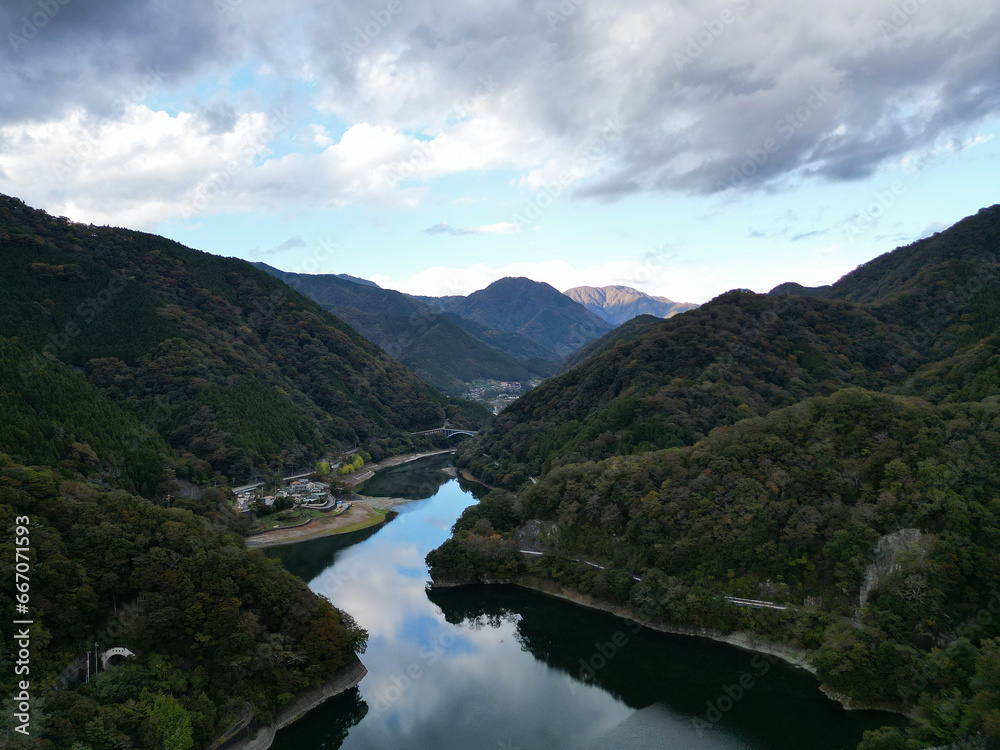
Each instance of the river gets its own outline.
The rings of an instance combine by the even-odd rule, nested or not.
[[[359,688],[336,698],[279,733],[274,750],[308,750],[412,748],[416,750],[550,750],[556,748],[592,750],[837,750],[854,748],[865,730],[900,720],[886,713],[847,712],[819,692],[817,680],[802,669],[724,644],[640,628],[621,619],[509,585],[429,590],[424,555],[447,539],[451,525],[481,489],[443,473],[450,456],[424,459],[383,471],[361,488],[365,494],[422,498],[398,507],[399,515],[384,527],[267,550],[317,591],[354,616],[371,634],[363,660],[369,671]]]

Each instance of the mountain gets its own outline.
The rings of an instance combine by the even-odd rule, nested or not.
[[[250,520],[233,511],[231,490],[207,485],[243,463],[263,470],[329,448],[367,428],[383,430],[365,444],[384,451],[413,440],[393,424],[437,418],[464,404],[452,404],[308,300],[244,263],[198,253],[153,235],[75,224],[29,208],[16,199],[0,197],[0,514],[9,533],[2,545],[6,570],[13,576],[15,545],[29,548],[31,589],[20,591],[30,624],[30,735],[25,748],[207,747],[242,717],[267,725],[292,699],[345,673],[357,674],[368,635],[350,617],[310,590],[305,583],[241,542]],[[334,377],[350,378],[359,396],[340,400],[351,422],[343,426],[319,404],[338,399]],[[132,654],[115,668],[91,674],[88,662],[96,643],[101,650],[126,646]],[[29,673],[3,669],[0,691],[11,696],[24,689]],[[294,378],[283,361],[308,363],[325,388]],[[1,744],[14,743],[16,718],[0,720]],[[0,593],[0,608],[15,611],[14,586]],[[202,484],[181,498],[178,478]],[[396,387],[415,403],[387,398]]]
[[[866,309],[837,301],[791,297],[770,297],[738,291],[726,293],[699,308],[667,320],[640,322],[627,331],[607,335],[595,355],[542,385],[507,407],[464,453],[477,476],[490,484],[512,488],[558,465],[696,443],[716,426],[759,415],[815,395],[827,395],[846,385],[877,389],[903,381],[916,365],[906,329],[885,323]]]
[[[856,269],[817,296],[792,285],[771,296],[732,291],[682,316],[659,322],[642,320],[595,343],[591,356],[508,407],[493,425],[461,450],[458,461],[484,480],[519,492],[495,491],[460,517],[449,541],[428,556],[435,582],[518,581],[666,627],[749,633],[754,637],[806,650],[824,685],[858,705],[904,712],[916,720],[906,728],[888,728],[867,734],[860,750],[917,747],[992,747],[1000,738],[1000,619],[986,615],[1000,591],[1000,513],[995,490],[1000,474],[1000,206],[993,206],[932,237],[896,249]],[[770,600],[780,609],[734,607],[731,597]],[[546,554],[526,558],[520,549],[538,549]]]
[[[466,393],[470,383],[480,378],[522,382],[547,376],[556,369],[554,362],[541,358],[546,353],[529,341],[508,343],[503,337],[522,338],[516,335],[491,332],[471,322],[465,324],[478,331],[478,336],[462,326],[461,322],[420,300],[392,290],[382,289],[374,285],[361,285],[343,276],[297,274],[284,272],[258,262],[257,267],[278,278],[317,302],[437,388],[454,395]],[[515,347],[514,356],[503,349],[504,345]],[[534,350],[525,357],[517,356],[529,347]]]
[[[919,368],[952,356],[996,331],[1000,313],[998,250],[1000,206],[966,219],[947,231],[871,261],[837,282],[821,297],[758,295],[743,291],[729,292],[686,314],[656,323],[646,321],[605,338],[592,357],[547,382],[507,408],[469,450],[473,467],[490,483],[512,487],[559,464],[696,442],[715,427],[851,386],[880,390],[903,385]]]
[[[993,747],[972,740],[998,736],[989,716],[998,709],[996,660],[1000,655],[1000,624],[982,614],[998,604],[1000,516],[994,489],[1000,478],[1000,412],[995,399],[941,408],[920,400],[848,388],[826,398],[814,398],[761,417],[718,428],[694,446],[557,467],[517,497],[497,491],[466,511],[454,526],[453,538],[428,556],[433,580],[442,582],[510,580],[612,610],[618,615],[674,630],[733,634],[806,651],[824,686],[860,705],[906,712],[915,720],[908,730],[888,729],[867,736],[861,750],[915,747]],[[726,596],[775,602],[781,610],[732,606]],[[521,555],[526,543],[550,552],[539,556]]]
[[[588,342],[608,332],[613,326],[547,284],[524,278],[507,277],[465,297],[438,298],[435,303],[447,312],[485,327],[505,332],[521,334],[546,349],[554,352],[561,358]]]
[[[408,433],[441,424],[446,417],[478,423],[489,417],[484,408],[443,396],[314,302],[245,261],[208,255],[154,235],[128,230],[77,224],[30,208],[15,198],[0,197],[0,337],[17,338],[29,349],[76,368],[112,402],[161,436],[178,455],[177,476],[197,482],[214,477],[241,479],[263,469],[301,468],[332,449],[361,445],[374,456],[406,450],[418,439]]]
[[[592,357],[603,353],[617,345],[633,339],[642,332],[649,330],[659,325],[663,318],[651,315],[639,315],[618,326],[600,338],[596,339],[581,347],[567,357],[560,366],[559,373],[563,373],[584,362]]]
[[[369,280],[349,275],[350,274],[336,274],[337,278],[362,285],[376,288],[380,288],[379,285]],[[255,265],[262,266],[265,264],[256,263]]]
[[[266,725],[294,696],[327,683],[341,668],[359,666],[355,653],[364,651],[367,634],[279,564],[243,546],[226,491],[209,488],[198,502],[184,501],[169,509],[126,491],[80,480],[68,466],[24,466],[0,451],[0,513],[10,532],[3,552],[13,561],[15,539],[30,547],[30,671],[17,676],[12,668],[0,673],[0,690],[15,696],[30,679],[31,712],[30,737],[24,744],[14,739],[14,715],[0,722],[5,746],[48,748],[205,748],[244,715]],[[133,653],[117,667],[90,675],[87,662],[96,642],[102,650],[124,646]],[[74,428],[83,432],[99,431],[103,421],[75,413]],[[56,365],[59,374],[46,372],[47,385],[78,377],[63,364]],[[0,595],[5,612],[14,612],[14,587]],[[127,456],[129,436],[123,434],[116,449]],[[57,394],[51,395],[56,426],[61,412]],[[39,419],[36,428],[51,432],[54,423]],[[106,434],[106,449],[116,437]],[[106,402],[95,408],[112,410]]]
[[[830,285],[814,287],[808,287],[792,282],[787,282],[777,286],[767,293],[770,296],[779,296],[786,295],[810,297],[822,297],[831,289]]]
[[[619,325],[640,315],[650,315],[665,319],[698,306],[691,303],[676,303],[664,297],[650,295],[627,286],[607,286],[600,288],[582,286],[566,290],[564,294],[584,306],[596,315],[614,325]]]

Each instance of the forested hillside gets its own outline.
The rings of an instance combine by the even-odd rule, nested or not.
[[[162,496],[169,488],[171,469],[177,463],[173,453],[160,436],[134,415],[116,405],[81,375],[58,363],[52,362],[14,341],[0,337],[0,451],[22,464],[58,467],[77,479],[92,478],[105,484],[152,497]]]
[[[817,650],[813,662],[825,684],[865,704],[899,708],[918,718],[910,734],[918,744],[906,744],[896,729],[871,739],[865,748],[921,748],[966,737],[988,735],[1000,740],[993,718],[1000,710],[999,621],[993,614],[1000,585],[1000,499],[1000,398],[995,395],[983,402],[936,406],[920,400],[851,389],[716,430],[695,446],[558,467],[519,497],[497,491],[462,516],[451,540],[428,557],[435,580],[504,579],[530,575],[631,610],[647,621],[671,626],[753,631],[775,640]],[[879,539],[909,529],[906,543],[859,611],[859,596]],[[557,550],[538,559],[516,552],[530,518],[556,523],[559,531],[546,542]],[[772,600],[790,605],[786,611],[754,610],[731,606],[725,595]],[[577,560],[599,561],[604,571]]]
[[[30,547],[31,687],[31,738],[13,734],[14,716],[6,709],[0,717],[0,744],[43,749],[116,750],[123,748],[203,748],[240,717],[246,704],[260,723],[267,723],[302,690],[325,681],[365,646],[366,634],[277,563],[244,548],[221,490],[208,490],[190,509],[164,509],[123,490],[108,491],[67,477],[67,470],[22,466],[0,452],[0,527],[8,531],[0,541],[0,608],[13,613],[15,544]],[[136,655],[87,683],[85,653],[97,642],[102,651],[115,646],[127,647]],[[0,645],[0,690],[9,697],[17,694],[11,635],[8,619]]]
[[[869,733],[863,750],[914,750],[931,747],[989,748],[1000,742],[1000,553],[1000,206],[993,206],[945,231],[868,263],[817,296],[786,286],[771,297],[733,291],[694,311],[655,325],[646,321],[596,344],[592,356],[509,407],[489,430],[463,449],[460,459],[486,480],[520,492],[496,491],[458,520],[451,540],[428,557],[435,579],[446,581],[524,579],[626,608],[645,620],[671,627],[743,631],[813,650],[812,662],[825,685],[854,701],[906,712],[913,720],[908,729]],[[786,610],[735,607],[725,597],[746,597],[784,603]],[[546,554],[527,558],[517,551],[526,543]]]
[[[325,682],[364,648],[366,633],[285,570],[242,543],[248,519],[233,511],[230,490],[211,486],[259,471],[297,467],[324,453],[357,444],[376,456],[429,445],[432,439],[408,434],[444,422],[477,426],[489,415],[477,405],[446,398],[312,301],[243,261],[213,257],[150,234],[70,223],[29,208],[15,198],[0,198],[0,471],[0,605],[5,613],[14,612],[15,546],[29,549],[31,642],[31,738],[20,746],[58,750],[120,750],[124,748],[201,749],[243,716],[265,725],[304,690]],[[135,655],[86,684],[85,653],[124,646]],[[0,639],[0,691],[16,695],[9,616]],[[0,745],[12,740],[14,716],[6,710],[0,719]],[[203,485],[194,492],[179,492],[178,478]]]
[[[15,198],[0,198],[0,294],[6,302],[0,314],[0,336],[17,338],[29,348],[82,369],[90,383],[162,436],[183,459],[177,469],[195,481],[217,475],[238,481],[263,467],[275,470],[300,467],[327,450],[362,444],[375,458],[416,445],[409,432],[440,425],[446,418],[476,426],[489,417],[484,408],[445,397],[314,302],[243,260],[214,257],[156,236],[128,230],[75,224],[27,207]]]
[[[714,427],[769,412],[814,395],[828,395],[847,385],[878,389],[902,381],[918,357],[905,330],[881,321],[865,309],[845,303],[789,297],[768,297],[745,292],[730,292],[697,309],[648,327],[641,324],[618,340],[614,332],[607,338],[613,345],[560,376],[546,382],[502,412],[486,433],[460,454],[487,482],[512,488],[559,465],[694,443]]]
[[[724,294],[702,307],[657,324],[642,322],[595,342],[594,355],[505,409],[492,427],[464,452],[465,459],[487,482],[513,488],[559,464],[695,443],[713,428],[848,386],[912,392],[913,384],[902,385],[917,369],[945,360],[1000,329],[1000,264],[1000,206],[964,220],[949,230],[872,261],[833,285],[823,298],[788,295],[768,296],[739,291]],[[891,270],[895,285],[884,281],[870,268]],[[873,304],[844,301],[862,296]]]

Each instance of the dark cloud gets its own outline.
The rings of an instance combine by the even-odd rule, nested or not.
[[[83,107],[97,117],[113,116],[122,99],[133,98],[133,89],[158,70],[164,86],[178,87],[192,79],[212,76],[239,57],[243,44],[222,32],[219,15],[211,2],[180,0],[70,0],[64,5],[59,0],[43,3],[27,0],[6,0],[0,7],[0,26],[4,37],[0,42],[0,65],[4,70],[4,85],[0,91],[0,121],[5,123],[57,117],[70,108]]]
[[[0,7],[0,125],[63,117],[69,108],[82,107],[94,118],[116,117],[125,102],[150,96],[148,81],[196,113],[212,132],[228,132],[263,92],[230,96],[223,88],[207,105],[192,97],[197,84],[230,80],[236,72],[267,65],[279,83],[265,94],[303,113],[316,106],[350,124],[364,122],[406,132],[440,134],[448,122],[484,111],[517,136],[520,152],[505,156],[522,173],[543,163],[580,164],[589,177],[574,194],[612,200],[635,193],[679,190],[693,193],[782,188],[792,179],[859,180],[905,155],[932,153],[950,138],[963,143],[983,120],[1000,112],[1000,7],[992,0],[956,0],[948,4],[918,3],[914,14],[864,0],[848,0],[806,8],[790,0],[761,4],[744,0],[697,3],[632,0],[561,3],[551,0],[480,0],[448,5],[439,0],[400,0],[397,12],[386,2],[287,0],[281,4],[228,0],[50,0],[6,0]],[[594,152],[588,145],[613,121],[620,124],[618,136]],[[441,224],[424,231],[458,236],[476,231]]]
[[[231,132],[234,128],[237,122],[238,114],[236,108],[225,102],[217,101],[210,105],[199,109],[198,114],[207,125],[212,132],[219,133]]]

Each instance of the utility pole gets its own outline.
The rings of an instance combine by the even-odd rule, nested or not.
[[[90,675],[90,651],[87,651],[87,675],[86,682],[89,683]]]

